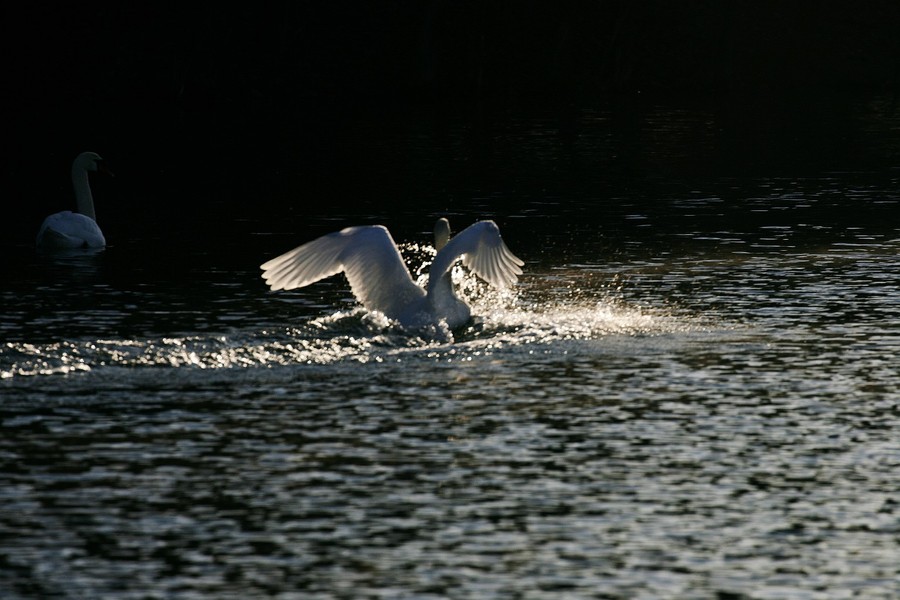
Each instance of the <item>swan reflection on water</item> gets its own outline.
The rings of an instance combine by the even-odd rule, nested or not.
[[[100,247],[65,249],[56,248],[38,247],[36,255],[37,262],[47,268],[48,272],[56,274],[54,278],[64,277],[68,275],[83,275],[91,273],[97,274],[103,262],[103,256],[106,251],[106,247]]]
[[[471,318],[471,308],[456,295],[450,275],[454,263],[461,258],[464,265],[493,286],[503,288],[517,283],[524,262],[513,254],[504,243],[496,224],[489,220],[478,221],[451,239],[449,222],[442,217],[436,223],[434,233],[436,254],[424,289],[414,282],[397,246],[387,229],[381,225],[349,227],[309,242],[262,264],[263,277],[273,291],[299,288],[341,272],[345,273],[355,297],[368,311],[381,313],[405,327],[414,328],[437,325],[443,322],[452,329],[466,324]]]

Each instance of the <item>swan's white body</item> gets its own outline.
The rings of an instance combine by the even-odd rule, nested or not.
[[[272,290],[287,290],[305,286],[343,271],[357,300],[369,311],[377,311],[407,327],[419,327],[438,324],[443,321],[451,328],[459,327],[470,320],[469,306],[455,295],[449,272],[457,259],[462,258],[463,264],[489,283],[498,287],[504,287],[515,283],[524,263],[507,248],[500,235],[497,225],[492,221],[478,221],[451,239],[448,220],[440,218],[435,227],[436,247],[438,251],[432,264],[426,289],[419,287],[413,280],[389,231],[384,226],[365,226],[351,227],[321,237],[262,264],[263,277]]]
[[[92,196],[88,178],[88,171],[97,171],[102,157],[92,152],[83,152],[76,157],[72,165],[72,181],[75,193],[77,212],[64,211],[50,215],[43,222],[37,236],[36,242],[39,247],[50,249],[103,248],[106,242],[102,232],[97,224]]]

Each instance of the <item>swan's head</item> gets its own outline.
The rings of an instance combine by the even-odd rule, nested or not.
[[[74,159],[72,168],[73,173],[77,170],[81,170],[93,172],[100,172],[110,176],[114,177],[113,173],[108,169],[104,160],[101,156],[93,152],[82,152]]]
[[[449,221],[445,218],[441,218],[436,221],[434,232],[435,242],[434,246],[436,251],[439,251],[446,245],[450,238],[450,228]]]

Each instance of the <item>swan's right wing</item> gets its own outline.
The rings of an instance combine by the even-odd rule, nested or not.
[[[430,273],[430,280],[441,276],[452,267],[457,258],[462,257],[463,264],[493,286],[502,288],[514,284],[522,272],[523,261],[514,255],[503,242],[497,225],[491,219],[474,223],[452,238],[438,253],[433,261]]]
[[[302,287],[343,271],[348,279],[355,297],[369,310],[377,310],[393,318],[408,302],[424,295],[424,291],[414,283],[396,245],[387,229],[381,226],[350,227],[321,237],[298,247],[261,265],[263,277],[272,290],[288,290]]]

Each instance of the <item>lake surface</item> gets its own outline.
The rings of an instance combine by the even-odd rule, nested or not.
[[[652,107],[623,125],[607,112],[583,113],[574,132],[553,119],[523,118],[480,136],[461,125],[360,130],[336,157],[355,155],[353,178],[335,166],[302,188],[286,160],[259,180],[260,200],[169,221],[145,209],[139,222],[104,228],[111,246],[98,254],[39,255],[26,243],[7,245],[0,297],[0,597],[23,598],[897,598],[900,588],[900,172],[888,164],[898,156],[895,122],[874,116],[881,104],[859,106],[852,129],[833,152],[809,141],[787,142],[736,149],[738,133],[707,112]],[[429,230],[442,214],[458,229],[485,216],[497,220],[508,246],[527,263],[514,290],[494,293],[459,268],[454,276],[473,305],[474,323],[453,333],[404,331],[358,310],[342,277],[291,292],[269,293],[259,276],[258,264],[313,237],[352,224],[384,222],[393,231],[414,271],[427,272]],[[124,180],[103,191],[144,201]],[[285,201],[313,188],[322,200]],[[341,202],[371,184],[371,197]]]

